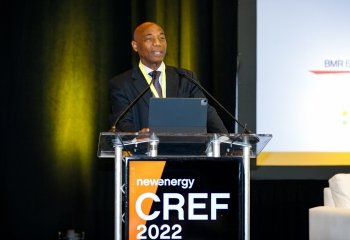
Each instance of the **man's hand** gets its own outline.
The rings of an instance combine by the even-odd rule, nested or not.
[[[149,133],[149,128],[144,128],[140,130],[139,133]]]
[[[142,133],[140,134],[145,133],[149,133],[149,128],[145,128],[141,129],[138,133]],[[148,136],[137,136],[136,139],[141,139],[148,138]]]

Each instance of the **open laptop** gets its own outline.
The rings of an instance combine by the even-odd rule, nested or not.
[[[149,117],[149,126],[150,132],[161,133],[207,133],[207,116],[208,102],[206,98],[150,98]]]

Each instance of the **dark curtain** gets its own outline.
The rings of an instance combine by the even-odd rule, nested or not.
[[[14,0],[1,2],[1,86],[1,148],[0,183],[2,235],[11,239],[55,239],[59,231],[65,233],[69,228],[79,232],[85,231],[86,239],[113,239],[113,227],[113,164],[111,159],[100,159],[96,158],[98,134],[108,129],[109,99],[107,85],[109,79],[131,68],[137,61],[137,56],[132,51],[130,43],[134,27],[145,21],[156,21],[165,29],[168,43],[166,64],[194,70],[203,86],[230,111],[234,114],[235,71],[237,48],[237,1],[227,0],[218,1],[212,0],[153,1],[71,0],[34,1]],[[216,108],[230,132],[234,132],[234,121],[209,100]]]

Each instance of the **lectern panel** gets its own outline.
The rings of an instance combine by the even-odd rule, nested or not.
[[[202,240],[223,239],[243,239],[243,199],[243,169],[242,158],[225,157],[219,158],[197,157],[185,158],[175,157],[167,158],[161,157],[153,158],[147,157],[145,158],[127,158],[127,176],[126,187],[127,191],[126,204],[126,239],[198,239]]]

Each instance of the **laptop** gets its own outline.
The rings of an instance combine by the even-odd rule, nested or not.
[[[207,116],[208,102],[206,98],[150,98],[149,115],[149,126],[150,132],[161,133],[207,133]]]

